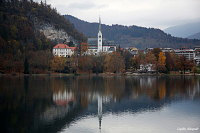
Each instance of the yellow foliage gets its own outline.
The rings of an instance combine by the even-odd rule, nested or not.
[[[166,58],[163,52],[160,52],[159,55],[158,63],[163,66],[166,64]]]
[[[64,68],[66,64],[66,58],[65,57],[61,57],[55,56],[51,61],[50,65],[51,69],[51,70],[56,71],[60,71],[64,70]]]
[[[108,72],[123,72],[125,68],[125,65],[123,57],[121,56],[119,52],[113,52],[113,53],[106,55],[104,62],[104,70]]]
[[[161,71],[165,71],[166,67],[165,69],[166,61],[166,57],[163,52],[161,52],[159,53],[158,64],[158,70]]]

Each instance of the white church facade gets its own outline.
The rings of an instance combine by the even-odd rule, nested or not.
[[[115,43],[113,41],[109,41],[103,38],[103,35],[101,29],[101,20],[99,17],[99,29],[98,33],[97,38],[88,38],[88,49],[87,54],[94,55],[98,55],[100,53],[111,53],[117,50],[115,49],[117,48]]]

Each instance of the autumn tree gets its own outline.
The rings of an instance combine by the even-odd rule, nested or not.
[[[182,73],[183,71],[184,75],[186,70],[190,70],[191,71],[194,66],[194,62],[191,60],[186,60],[188,59],[184,56],[181,56],[178,58],[177,65],[179,69],[179,71],[180,69]]]
[[[125,51],[120,52],[123,54],[120,54],[124,57],[125,67],[126,70],[130,68],[131,66],[131,62],[132,54],[127,50]]]
[[[165,72],[166,68],[165,66],[166,64],[166,58],[163,52],[160,52],[158,58],[157,66],[157,70],[160,72]]]
[[[178,70],[177,65],[176,64],[178,63],[176,63],[179,57],[174,53],[165,52],[167,53],[165,53],[166,59],[166,69],[169,73],[169,71],[174,71]]]
[[[80,55],[83,55],[88,49],[88,44],[86,43],[81,43],[80,46]]]
[[[29,57],[29,61],[30,69],[31,73],[44,73],[48,71],[50,65],[50,61],[52,58],[52,56],[51,51],[47,50],[44,51],[42,50],[38,51],[30,51],[28,55]]]
[[[152,52],[155,56],[157,60],[159,59],[159,55],[161,51],[162,52],[160,48],[154,48],[152,51]]]
[[[54,56],[50,63],[50,66],[51,70],[58,72],[62,72],[64,69],[66,65],[66,59],[67,58],[63,57]]]
[[[114,52],[110,54],[107,54],[104,61],[104,70],[107,72],[112,72],[116,73],[123,72],[125,68],[125,65],[124,60],[120,53],[118,52]]]
[[[156,57],[155,56],[152,52],[148,52],[145,57],[145,60],[147,64],[151,64],[155,65],[157,61],[156,62]]]
[[[69,65],[70,72],[75,73],[77,72],[78,66],[78,57],[76,56],[71,56],[73,57],[69,58],[70,62],[70,67]]]
[[[135,70],[137,70],[138,69],[140,64],[138,63],[140,62],[138,56],[134,56],[136,57],[132,57],[131,60],[131,67]]]
[[[104,63],[105,55],[103,54],[98,55],[100,56],[93,56],[92,61],[93,59],[92,63],[93,61],[93,68],[92,69],[93,73],[102,73],[103,71]]]
[[[78,59],[78,68],[79,72],[89,72],[89,74],[92,70],[93,65],[92,62],[93,64],[92,60],[92,56],[91,56],[85,55],[87,56],[80,56]]]
[[[194,74],[195,76],[198,71],[197,67],[195,65],[192,69],[193,74]]]
[[[136,71],[140,66],[142,63],[143,65],[146,64],[145,58],[145,54],[143,52],[139,52],[138,55],[137,55],[134,57],[132,57],[131,61],[131,65]]]

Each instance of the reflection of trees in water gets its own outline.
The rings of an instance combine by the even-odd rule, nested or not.
[[[104,81],[104,91],[103,93],[102,91],[103,95],[110,96],[112,96],[113,99],[116,99],[114,98],[118,99],[122,97],[124,95],[125,91],[125,78],[123,77],[118,77],[114,78],[105,78]]]
[[[70,121],[72,119],[69,112],[78,112],[72,116],[76,117],[80,111],[80,107],[82,109],[89,107],[87,106],[92,102],[97,102],[98,96],[102,96],[102,100],[103,104],[122,99],[125,97],[138,99],[143,96],[146,96],[151,99],[157,100],[161,100],[167,98],[169,99],[178,97],[191,98],[200,97],[199,84],[200,77],[144,77],[76,77],[54,77],[42,76],[40,77],[24,77],[17,78],[9,77],[0,77],[0,85],[1,83],[0,94],[1,104],[0,108],[1,114],[1,119],[5,122],[1,125],[6,132],[11,132],[15,131],[20,132],[25,132],[37,127],[40,128],[41,126],[38,121],[40,120],[48,122],[54,120],[58,118],[66,118]]]
[[[198,90],[199,90],[199,77],[197,78],[190,77],[184,76],[185,77],[180,77],[174,78],[176,77],[171,77],[166,80],[166,86],[168,89],[168,96],[171,97],[183,96],[186,97],[191,97],[191,93],[189,92],[194,92],[197,94],[193,94],[192,98],[193,97],[196,95],[198,98],[200,93]]]
[[[133,83],[131,84],[133,89],[132,90],[133,97],[136,98],[139,96],[144,95],[146,95],[153,99],[157,100],[165,98],[172,98],[177,96],[181,97],[186,96],[184,97],[189,97],[191,93],[188,92],[194,92],[191,94],[198,96],[199,96],[199,78],[187,77],[144,77],[138,78],[139,77],[132,79],[128,79],[130,83],[132,81]],[[148,82],[151,81],[151,83]],[[195,91],[195,95],[194,93]]]
[[[104,95],[102,96],[112,97],[112,99],[119,99],[125,97],[123,96],[129,97],[136,98],[139,96],[145,95],[152,99],[153,99],[157,100],[167,98],[165,97],[171,98],[179,96],[184,96],[189,97],[189,95],[198,96],[199,94],[199,78],[187,77],[151,77],[145,76],[143,77],[79,77],[73,78],[59,79],[52,79],[56,81],[51,82],[54,83],[53,88],[54,86],[53,90],[54,92],[58,91],[55,89],[62,90],[69,90],[73,92],[76,97],[78,96],[81,98],[82,106],[87,107],[88,102],[95,98],[97,94]]]
[[[51,92],[49,89],[49,81],[47,77],[34,78],[34,77],[30,78],[26,77],[0,77],[0,82],[1,86],[0,93],[1,104],[0,108],[1,120],[2,121],[1,126],[1,131],[6,132],[26,132],[31,131],[32,127],[33,127],[35,122],[33,121],[38,121],[39,117],[38,113],[43,112],[47,106],[48,107],[50,103],[51,105]]]
[[[77,77],[74,79],[69,78],[63,79],[52,79],[60,82],[54,81],[54,87],[57,87],[57,89],[53,89],[53,93],[61,93],[65,94],[67,92],[68,94],[73,93],[74,101],[78,101],[82,108],[91,108],[89,104],[97,102],[99,96],[102,96],[102,102],[105,104],[114,103],[126,97],[127,98],[141,99],[141,97],[146,96],[150,99],[163,102],[162,98],[163,99],[171,99],[177,97],[181,98],[184,97],[189,98],[191,94],[199,96],[199,89],[199,78],[183,77],[149,77],[146,76],[142,77],[87,77]],[[144,106],[148,105],[151,103],[146,103]],[[61,87],[61,89],[58,88]]]

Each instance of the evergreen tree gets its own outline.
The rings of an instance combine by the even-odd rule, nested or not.
[[[29,63],[27,58],[25,58],[24,65],[24,74],[29,74]]]

